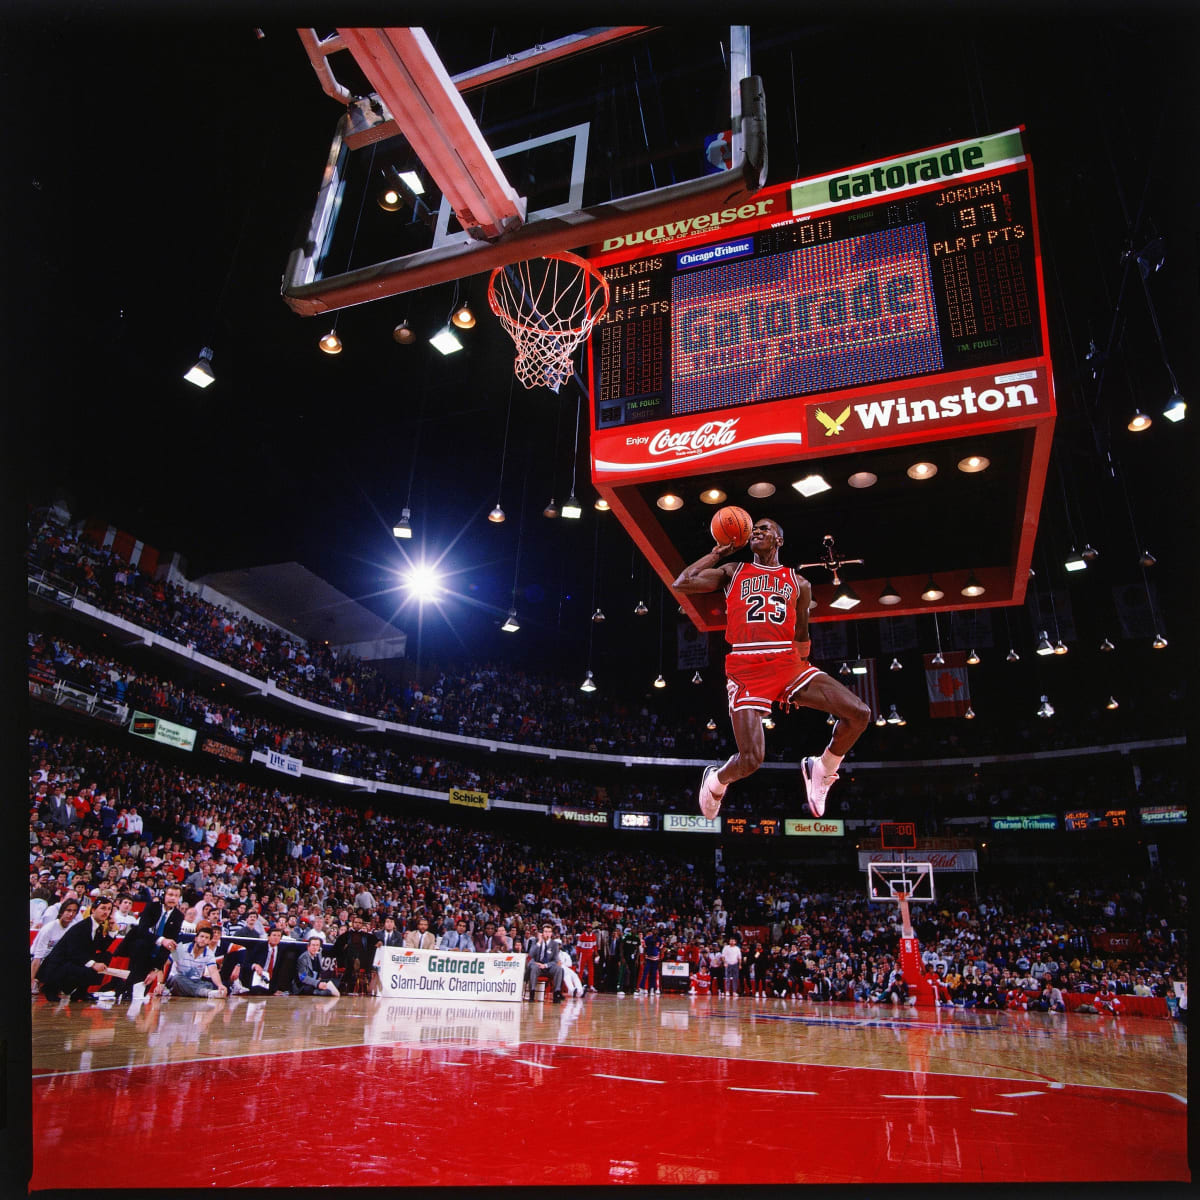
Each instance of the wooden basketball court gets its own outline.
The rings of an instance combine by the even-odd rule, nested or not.
[[[594,994],[561,1003],[426,1002],[381,998],[153,999],[129,1008],[33,1001],[33,1188],[110,1187],[694,1184],[975,1183],[1031,1181],[1188,1181],[1186,1029],[1176,1021],[1129,1016],[1003,1013],[770,999]]]

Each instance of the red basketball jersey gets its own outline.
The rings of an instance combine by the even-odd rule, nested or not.
[[[800,581],[794,570],[787,566],[766,567],[750,562],[738,564],[725,590],[727,619],[725,637],[731,648],[736,651],[773,651],[787,648],[794,641],[796,621],[796,604]]]

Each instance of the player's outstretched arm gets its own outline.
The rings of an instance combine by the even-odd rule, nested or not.
[[[733,564],[717,565],[720,559],[733,551],[736,547],[717,545],[705,555],[688,566],[680,573],[672,586],[674,590],[687,594],[712,592],[723,588],[730,578]]]

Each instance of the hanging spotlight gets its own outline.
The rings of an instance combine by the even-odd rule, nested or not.
[[[1091,563],[1099,556],[1099,552],[1087,542],[1082,552],[1082,556],[1086,562]]]
[[[1106,709],[1111,711],[1119,708],[1119,704],[1114,696],[1111,695],[1106,705]]]
[[[945,664],[944,656],[939,649],[930,660],[931,665],[936,665],[940,666]]]
[[[452,315],[451,320],[454,325],[458,328],[465,329],[469,329],[474,327],[476,323],[476,318],[466,302]]]
[[[1169,644],[1167,640],[1161,633],[1157,633],[1152,643],[1152,647],[1157,650],[1165,649]]]
[[[876,717],[874,723],[878,727],[884,727],[887,722],[881,711]]]
[[[984,586],[979,583],[973,571],[970,571],[963,587],[961,590],[961,594],[968,597],[975,597],[983,594],[986,590]]]
[[[1006,656],[1006,662],[1011,663],[1019,662],[1019,656],[1015,649],[1016,648],[1010,648],[1010,650]]]
[[[889,708],[889,713],[885,720],[887,724],[898,725],[902,723],[903,719],[898,712],[896,704],[891,704]]]
[[[893,659],[889,669],[894,672],[902,670],[903,666],[898,657],[893,657]]]
[[[1140,432],[1149,428],[1153,420],[1139,409],[1136,409],[1134,414],[1130,419],[1127,425],[1128,430],[1132,432]]]
[[[710,717],[706,724],[706,729],[710,731],[715,731],[717,727],[716,723],[714,719]]]
[[[634,610],[634,615],[643,616],[648,613],[648,608],[642,600],[639,600]]]
[[[507,632],[517,632],[520,628],[515,608],[509,610],[508,615],[500,630]]]
[[[488,520],[493,523],[497,524],[502,523],[506,520],[506,516],[499,502],[488,515]]]
[[[885,581],[885,585],[878,598],[878,603],[883,605],[890,606],[900,603],[902,598],[896,590],[889,579]]]
[[[691,681],[693,685],[697,685],[702,684],[703,680],[699,670],[696,670]]]
[[[1149,568],[1155,566],[1157,559],[1148,550],[1144,550],[1139,559],[1140,565],[1144,568]]]
[[[1099,647],[1099,651],[1106,653],[1111,652],[1115,649],[1114,645],[1106,635]]]
[[[431,345],[444,355],[449,355],[463,349],[462,343],[447,324],[440,329],[428,339]]]
[[[944,597],[944,592],[935,582],[930,573],[926,588],[921,594],[921,599],[930,602],[939,600]]]
[[[601,608],[598,606],[592,616],[592,621],[595,623],[601,623],[605,621],[605,616]]]
[[[843,582],[840,586],[834,598],[830,603],[830,607],[843,611],[849,611],[862,602],[848,582]]]
[[[405,506],[399,519],[395,524],[393,528],[393,536],[398,539],[411,539],[413,535],[411,525],[411,512],[409,508]]]
[[[828,714],[826,723],[831,726],[835,724],[836,720],[833,714]]]
[[[843,676],[849,676],[851,673],[851,669],[848,662],[844,661],[839,669],[839,674]]]
[[[574,490],[562,507],[561,514],[564,519],[580,519],[582,514],[582,508],[575,495]]]
[[[211,364],[213,351],[206,346],[201,349],[198,359],[188,370],[183,377],[188,382],[202,389],[209,387],[216,380]]]
[[[861,660],[857,660],[851,667],[851,674],[858,676],[862,676],[868,674],[868,668],[866,663]]]
[[[343,345],[335,330],[337,329],[332,329],[319,339],[319,346],[322,351],[327,354],[332,356],[342,353]]]
[[[981,660],[975,649],[972,648],[966,660],[969,665],[978,665]]]
[[[393,328],[392,339],[399,344],[406,345],[412,344],[416,339],[416,334],[409,325],[406,318]]]
[[[594,682],[593,673],[589,668],[586,672],[584,681],[580,686],[580,690],[588,693],[596,691],[596,685]]]
[[[549,519],[554,519],[558,518],[560,514],[559,509],[553,497],[551,498],[543,510],[543,516]]]
[[[1047,719],[1053,716],[1055,711],[1053,706],[1050,704],[1046,695],[1040,697],[1041,703],[1037,713],[1039,717]]]
[[[804,497],[809,498],[825,491],[830,490],[831,486],[820,474],[811,474],[791,483],[792,487]]]
[[[602,497],[598,497],[594,503],[594,509],[603,512],[608,512],[611,508],[609,502]]]
[[[714,505],[723,502],[727,497],[727,493],[717,488],[711,488],[704,491],[700,494],[700,499],[704,504]]]
[[[655,688],[662,689],[667,686],[666,680],[661,673],[654,679],[653,685]]]
[[[1066,655],[1069,651],[1067,646],[1060,637],[1055,643],[1053,649],[1053,653],[1057,656],[1061,656]]]
[[[1036,649],[1036,653],[1040,656],[1046,656],[1054,653],[1054,648],[1049,640],[1047,631],[1042,631],[1039,638]]]
[[[1066,571],[1071,572],[1078,572],[1086,569],[1088,563],[1086,558],[1072,547],[1064,563]]]
[[[1169,399],[1162,415],[1171,422],[1178,423],[1186,417],[1186,403],[1183,397],[1176,390]]]
[[[764,729],[770,730],[775,728],[775,723],[772,717],[769,715],[762,718],[762,725]]]
[[[403,198],[400,192],[394,187],[389,185],[384,187],[378,194],[377,203],[382,210],[390,213],[398,211],[403,207]]]
[[[906,726],[907,722],[906,717],[905,719],[901,714],[898,721],[898,726],[902,727]]]
[[[972,707],[969,704],[964,714],[964,719],[971,720],[975,719],[976,715]]]

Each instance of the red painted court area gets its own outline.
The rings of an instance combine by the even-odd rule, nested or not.
[[[35,1188],[77,1187],[101,1170],[105,1187],[372,1186],[515,1184],[694,1184],[1186,1180],[1186,1102],[1164,1093],[856,1067],[833,1067],[522,1042],[496,1048],[363,1045],[36,1077],[33,1081]]]

